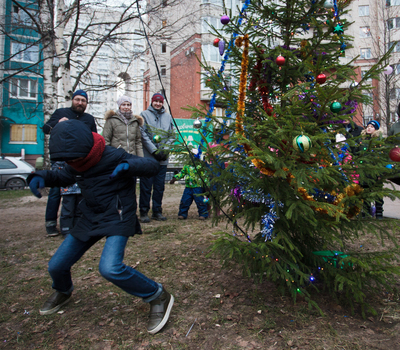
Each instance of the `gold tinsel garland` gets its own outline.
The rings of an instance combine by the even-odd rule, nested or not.
[[[235,42],[236,47],[244,46],[242,56],[240,82],[239,85],[239,94],[236,121],[236,134],[244,137],[243,119],[245,111],[245,104],[247,80],[248,66],[249,38],[247,34],[242,37],[238,37]],[[360,193],[363,190],[361,186],[357,184],[351,184],[345,188],[344,193],[337,194],[336,199],[333,203],[334,205],[339,206],[341,202],[346,196],[350,197]],[[262,173],[268,176],[272,176],[275,172],[274,170],[266,168],[264,162],[254,157],[251,161],[260,171]],[[316,202],[313,196],[309,195],[306,189],[301,187],[297,190],[304,200]],[[343,207],[339,212],[345,212],[348,217],[352,217],[360,212],[360,208],[356,207],[350,207],[345,211]],[[244,150],[248,156],[253,157],[251,146],[243,142]],[[327,214],[327,210],[320,208],[314,208],[315,211]],[[292,174],[288,173],[288,179],[289,183],[294,178]],[[284,170],[289,171],[286,167]],[[331,194],[335,196],[335,193]]]

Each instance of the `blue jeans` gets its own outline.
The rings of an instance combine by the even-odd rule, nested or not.
[[[152,177],[140,177],[140,187],[139,206],[140,214],[147,214],[150,209],[150,199],[152,190],[153,190],[152,201],[152,210],[153,214],[162,213],[162,203],[163,195],[165,187],[165,180],[167,169],[167,165],[161,165],[158,174]]]
[[[144,302],[149,302],[157,298],[162,293],[162,285],[148,278],[138,271],[123,263],[125,247],[129,237],[119,236],[109,236],[106,240],[99,263],[99,273],[106,279],[128,293],[143,298]],[[73,290],[73,285],[71,277],[71,268],[83,255],[89,248],[103,237],[93,237],[86,242],[79,241],[69,233],[49,262],[48,266],[48,270],[53,282],[52,288],[64,294],[70,294]]]
[[[47,203],[45,215],[45,222],[51,226],[56,226],[57,222],[58,212],[61,200],[60,188],[58,187],[54,187],[50,189],[47,201]]]
[[[194,199],[197,206],[199,215],[206,218],[208,217],[208,213],[207,204],[203,202],[204,196],[198,194],[204,193],[203,188],[199,187],[193,188],[185,187],[180,203],[178,216],[182,216],[187,219],[189,209]]]

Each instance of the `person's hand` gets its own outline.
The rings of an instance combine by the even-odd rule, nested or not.
[[[119,177],[125,173],[129,168],[129,164],[125,163],[122,163],[118,165],[117,166],[109,177],[110,179],[114,179]]]
[[[169,184],[174,184],[176,182],[176,178],[174,177],[170,180]]]
[[[161,160],[165,161],[167,160],[169,156],[169,152],[164,150],[162,151],[161,152],[163,159]]]
[[[33,177],[30,182],[29,185],[31,191],[37,198],[41,198],[42,196],[38,189],[41,189],[45,187],[45,183],[44,179],[40,176],[37,176],[37,175]]]
[[[169,153],[168,151],[164,150],[158,150],[154,153],[153,154],[156,159],[156,160],[161,161],[166,161],[168,159]]]
[[[165,160],[163,156],[160,152],[162,151],[158,150],[152,153],[152,154],[154,158],[158,161],[162,161]]]
[[[67,117],[64,117],[58,120],[60,121],[57,122],[61,122],[69,120]]]

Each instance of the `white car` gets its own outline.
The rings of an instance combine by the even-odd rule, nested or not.
[[[23,189],[27,184],[26,179],[30,174],[35,172],[35,168],[33,166],[19,158],[13,157],[7,157],[2,156],[0,159],[0,189]]]

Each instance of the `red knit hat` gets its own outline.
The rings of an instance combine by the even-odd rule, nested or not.
[[[164,102],[164,98],[162,94],[158,93],[155,93],[152,97],[151,101],[153,102],[155,101],[159,101],[163,103]]]

